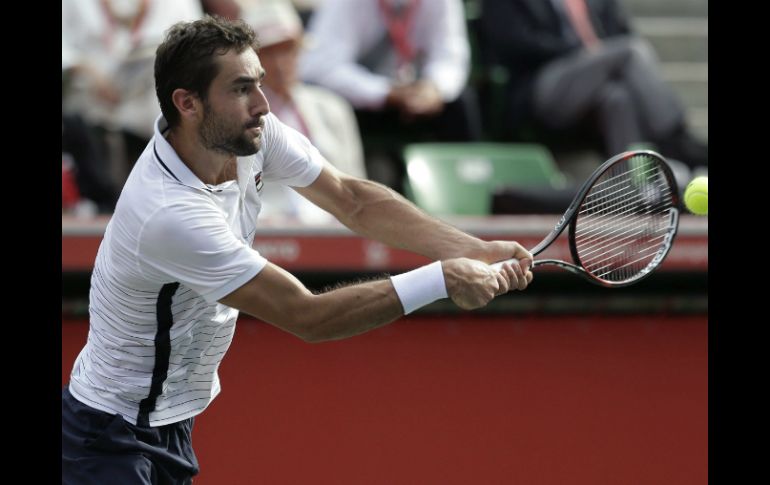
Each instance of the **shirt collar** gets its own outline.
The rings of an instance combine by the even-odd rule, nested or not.
[[[155,133],[153,147],[155,160],[161,165],[162,169],[175,179],[184,185],[194,188],[205,190],[211,192],[211,189],[204,184],[189,168],[178,156],[173,148],[164,136],[168,131],[168,121],[160,114],[155,123],[154,129]]]
[[[162,169],[179,182],[189,187],[213,192],[212,188],[203,183],[178,156],[173,148],[164,136],[168,130],[168,121],[160,114],[155,123],[154,129],[155,133],[153,147],[155,160],[161,165]],[[237,157],[237,179],[242,199],[245,194],[247,185],[252,176],[253,168],[252,163],[254,155],[246,157]]]

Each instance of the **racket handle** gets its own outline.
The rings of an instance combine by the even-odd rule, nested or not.
[[[515,258],[511,258],[511,259],[501,261],[490,265],[495,271],[500,270],[503,264],[507,262],[512,262],[519,261]]]

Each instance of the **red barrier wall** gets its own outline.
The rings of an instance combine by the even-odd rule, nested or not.
[[[193,439],[202,469],[195,485],[222,484],[512,484],[706,484],[708,436],[707,317],[581,317],[544,318],[456,316],[452,317],[413,317],[347,341],[310,345],[260,322],[241,319],[233,343],[220,369],[223,392],[196,421]],[[73,360],[86,339],[87,323],[62,322],[62,383],[66,382]]]

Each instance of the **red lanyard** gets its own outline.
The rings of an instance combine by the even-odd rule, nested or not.
[[[396,49],[399,56],[399,65],[410,64],[416,55],[415,50],[409,39],[409,34],[412,28],[419,0],[403,0],[399,3],[398,0],[378,0],[380,8],[385,18],[389,35]],[[396,8],[395,3],[402,4]]]
[[[128,27],[131,33],[132,46],[136,48],[140,41],[139,34],[139,30],[146,18],[149,7],[150,0],[141,0],[138,8],[136,14],[129,19],[124,18],[117,15],[110,4],[110,0],[101,0],[100,3],[107,19],[109,24],[109,28],[105,34],[105,44],[110,47],[112,43],[113,34],[118,24],[120,24]]]

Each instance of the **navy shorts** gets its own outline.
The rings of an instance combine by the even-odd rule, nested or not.
[[[194,418],[163,426],[155,427],[136,426],[124,420],[120,414],[112,415],[85,405],[73,397],[66,386],[62,391],[62,484],[84,485],[91,484],[123,484],[130,485],[190,484],[200,468],[192,448],[191,435]]]

